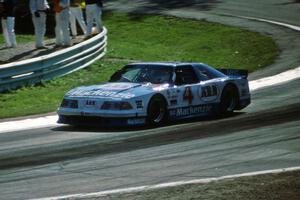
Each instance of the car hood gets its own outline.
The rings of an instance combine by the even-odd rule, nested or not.
[[[161,90],[168,87],[170,85],[166,84],[153,84],[147,83],[143,84],[137,83],[119,82],[117,83],[106,83],[98,85],[80,87],[73,89],[66,94],[67,97],[83,97],[104,98],[116,98],[127,99],[151,93],[158,90]]]

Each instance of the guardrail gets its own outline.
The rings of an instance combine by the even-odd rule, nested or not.
[[[60,77],[86,67],[104,56],[106,52],[107,40],[107,29],[103,27],[103,31],[99,34],[87,40],[68,48],[56,51],[56,52],[43,56],[38,57],[16,62],[0,65],[0,92],[15,89],[19,87],[36,84],[42,81],[52,80],[55,77]]]

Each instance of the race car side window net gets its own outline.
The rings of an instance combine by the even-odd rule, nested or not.
[[[198,83],[199,81],[197,75],[196,76],[195,72],[191,66],[181,66],[176,68],[176,77],[175,84],[178,85],[191,84]]]

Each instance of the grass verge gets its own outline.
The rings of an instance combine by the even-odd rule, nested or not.
[[[274,42],[271,37],[248,31],[213,23],[162,16],[140,15],[132,15],[113,13],[109,13],[104,15],[104,22],[109,31],[108,35],[109,41],[108,52],[105,59],[97,62],[87,68],[74,73],[73,74],[31,87],[26,87],[7,93],[0,94],[0,118],[5,118],[50,112],[55,111],[59,105],[62,98],[65,92],[74,87],[81,85],[97,84],[108,80],[109,76],[117,69],[126,64],[130,60],[153,61],[183,61],[202,62],[217,67],[240,68],[247,69],[251,71],[270,65],[278,54],[278,50]],[[18,36],[19,43],[33,41],[32,36]]]
[[[35,37],[32,35],[18,35],[20,34],[16,35],[17,44],[18,43],[23,43],[30,42],[34,41]],[[5,41],[3,35],[1,34],[0,40],[0,44],[5,44]]]
[[[159,189],[142,192],[110,195],[104,196],[100,198],[94,198],[92,199],[111,200],[176,200],[194,200],[198,199],[209,200],[277,200],[298,200],[300,195],[300,171],[295,171],[293,172],[288,172],[276,174],[260,175],[256,176],[222,180],[223,181],[216,181],[205,184],[193,184],[163,189]]]

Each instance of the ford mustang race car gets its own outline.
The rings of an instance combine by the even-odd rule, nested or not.
[[[58,110],[59,119],[58,123],[77,125],[83,125],[90,124],[114,126],[117,125],[138,125],[147,124],[157,125],[169,120],[175,120],[193,117],[227,113],[231,113],[235,110],[239,110],[250,104],[250,95],[247,77],[248,75],[247,71],[230,69],[217,70],[205,64],[199,63],[166,63],[138,63],[128,64],[120,70],[113,74],[109,82],[97,85],[89,86],[84,86],[73,89],[66,93]]]

